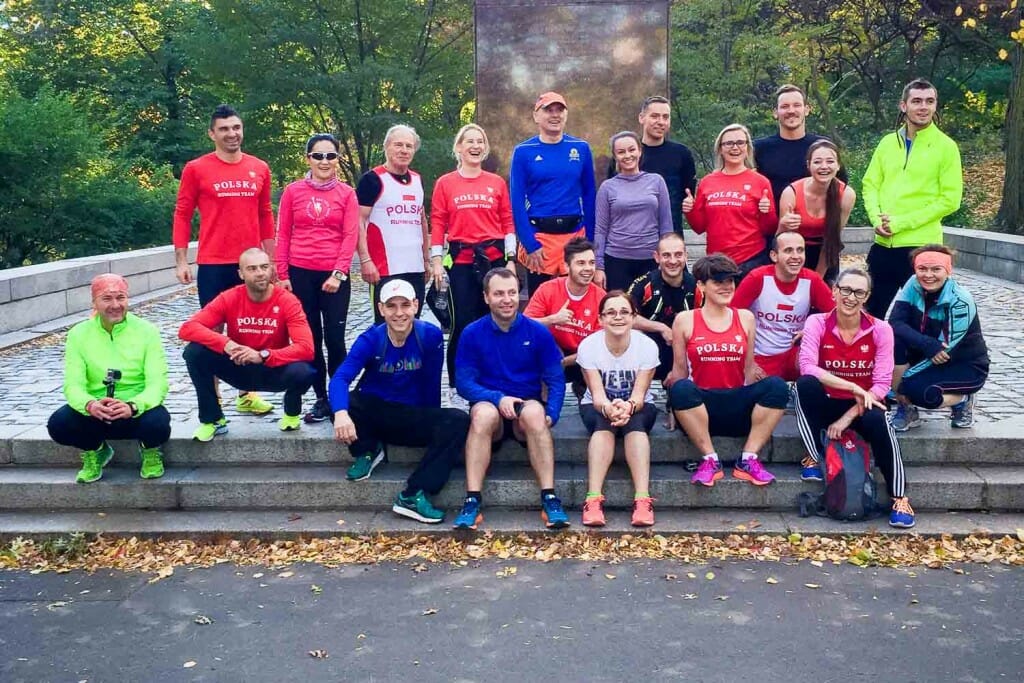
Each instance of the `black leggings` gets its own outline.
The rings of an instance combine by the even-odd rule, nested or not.
[[[805,246],[805,267],[811,270],[816,270],[820,258],[822,258],[823,244],[807,242]],[[834,284],[838,271],[838,267],[834,266],[827,269],[823,278],[829,285]]]
[[[413,492],[421,490],[430,495],[438,493],[446,484],[453,468],[464,460],[464,448],[470,422],[468,414],[458,409],[417,406],[388,401],[356,389],[350,393],[349,414],[356,428],[358,439],[348,447],[353,457],[375,452],[378,442],[417,447],[426,446],[425,454],[407,481],[408,491]]]
[[[914,272],[909,254],[917,247],[884,247],[876,243],[871,245],[867,258],[868,270],[873,282],[871,293],[865,305],[866,310],[872,315],[880,319],[884,319],[892,302],[899,290]]]
[[[347,355],[345,340],[347,316],[350,301],[351,281],[347,279],[341,282],[337,291],[333,293],[323,291],[322,286],[332,272],[311,270],[289,265],[289,275],[293,292],[301,303],[312,332],[314,349],[313,363],[318,373],[312,387],[317,398],[326,398],[327,378],[333,375]],[[325,342],[327,351],[325,361],[324,346]]]
[[[132,418],[121,419],[108,423],[91,416],[80,413],[68,405],[64,405],[50,416],[47,427],[50,437],[58,444],[74,447],[83,451],[98,449],[106,440],[121,439],[129,439],[138,440],[143,447],[150,448],[160,446],[171,437],[170,414],[164,406],[157,406]]]
[[[951,361],[946,363],[929,367],[909,377],[903,378],[897,392],[907,398],[915,405],[928,409],[935,409],[941,407],[944,394],[970,395],[980,390],[987,379],[987,368],[980,368],[964,362]]]
[[[606,291],[617,289],[626,290],[635,279],[650,272],[658,267],[656,262],[652,259],[627,259],[604,254],[604,269],[606,277]]]
[[[488,305],[484,302],[481,283],[472,264],[455,264],[449,269],[450,289],[450,309],[452,317],[452,326],[449,338],[446,356],[449,381],[451,387],[455,387],[455,360],[458,341],[463,330],[472,322],[489,313]],[[505,260],[500,258],[490,262],[490,268],[504,267]]]
[[[822,445],[821,432],[853,406],[853,399],[838,399],[828,397],[821,382],[813,376],[800,376],[796,384],[797,391],[796,412],[798,426],[805,448],[818,463],[822,458]],[[851,422],[851,428],[863,437],[869,444],[876,464],[884,476],[890,497],[904,497],[905,473],[897,438],[883,411],[878,408],[872,408]]]

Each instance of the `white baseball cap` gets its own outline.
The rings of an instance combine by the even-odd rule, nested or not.
[[[402,279],[395,279],[389,281],[380,287],[379,299],[381,303],[385,303],[395,297],[402,297],[411,301],[416,300],[416,293],[412,285],[408,282]]]

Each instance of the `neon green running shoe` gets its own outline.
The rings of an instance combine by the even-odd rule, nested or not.
[[[111,446],[104,441],[100,448],[95,450],[83,451],[81,454],[82,466],[77,474],[76,479],[76,483],[91,483],[99,480],[102,476],[103,467],[110,462],[114,452]]]
[[[209,442],[216,436],[226,434],[228,430],[227,422],[226,418],[222,417],[216,423],[201,423],[197,429],[193,432],[193,440],[204,442]]]
[[[273,410],[273,405],[252,391],[239,396],[236,401],[236,410],[240,413],[248,413],[256,415],[263,415],[269,413]]]
[[[162,457],[162,452],[160,447],[147,448],[140,445],[141,466],[140,471],[141,478],[148,479],[153,479],[162,477],[164,473],[164,467]]]
[[[295,431],[299,430],[302,421],[299,415],[292,416],[288,415],[285,415],[280,418],[278,425],[281,431]]]

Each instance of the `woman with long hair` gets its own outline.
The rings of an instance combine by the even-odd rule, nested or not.
[[[305,417],[305,422],[321,422],[333,417],[327,395],[327,382],[346,357],[345,333],[351,288],[349,274],[359,234],[359,208],[355,190],[337,178],[339,144],[333,135],[322,133],[310,137],[305,146],[305,158],[309,169],[303,178],[288,185],[280,198],[275,266],[282,286],[293,292],[300,301],[312,331],[315,351],[314,362],[317,372],[313,385],[317,401]],[[326,344],[326,360],[323,348]]]
[[[806,481],[822,481],[822,431],[831,439],[838,439],[846,429],[852,429],[864,437],[869,444],[876,464],[883,473],[892,502],[889,525],[900,528],[914,527],[914,512],[905,493],[905,474],[897,438],[886,418],[884,400],[891,383],[893,371],[893,331],[889,324],[870,315],[863,309],[872,287],[871,277],[862,268],[847,268],[838,275],[833,291],[836,308],[830,313],[810,315],[806,321],[800,349],[800,377],[797,382],[796,414],[799,431],[809,456],[804,460],[801,478]]]
[[[597,269],[594,280],[598,286],[608,289],[626,289],[637,278],[655,269],[657,265],[652,256],[662,235],[673,231],[670,197],[666,183],[659,174],[640,171],[642,148],[639,136],[631,131],[622,131],[612,136],[610,146],[618,173],[602,183],[597,193],[595,219],[595,250]]]
[[[732,259],[738,266],[742,278],[755,267],[768,264],[767,238],[776,231],[778,224],[769,180],[754,170],[752,142],[748,128],[735,122],[723,128],[715,142],[716,170],[700,180],[695,197],[687,190],[682,209],[691,228],[698,234],[707,234],[706,254],[720,253]]]
[[[806,267],[815,271],[828,282],[832,282],[839,269],[839,259],[843,246],[841,234],[846,225],[856,199],[855,191],[836,177],[841,167],[841,159],[836,145],[827,139],[815,141],[809,148],[806,159],[809,176],[795,181],[784,189],[780,198],[778,232],[797,231],[805,238]]]
[[[649,492],[650,456],[649,434],[657,417],[650,386],[659,362],[658,347],[649,337],[632,328],[638,312],[634,301],[621,290],[611,290],[601,300],[598,308],[603,328],[582,341],[577,352],[577,363],[582,370],[587,386],[579,407],[583,423],[591,435],[588,448],[588,489],[582,513],[582,523],[587,526],[605,525],[603,484],[613,458],[616,435],[623,435],[626,459],[634,484],[632,525],[646,527],[654,524],[653,500]]]
[[[433,191],[431,209],[431,253],[432,276],[436,285],[440,285],[447,269],[450,282],[450,306],[452,325],[447,352],[447,366],[450,386],[455,387],[455,358],[459,337],[468,324],[489,312],[482,293],[482,278],[490,269],[505,266],[514,268],[516,241],[507,185],[502,177],[481,168],[490,151],[486,132],[478,124],[466,124],[456,133],[452,149],[458,168],[438,178]],[[447,239],[447,260],[444,254]]]

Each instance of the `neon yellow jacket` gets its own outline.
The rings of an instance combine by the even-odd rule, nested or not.
[[[880,214],[889,214],[889,226],[893,234],[890,239],[875,234],[875,243],[887,247],[915,247],[931,243],[943,243],[941,220],[959,209],[963,192],[963,178],[960,154],[957,144],[933,124],[918,131],[907,154],[903,128],[882,138],[873,155],[862,181],[862,197],[871,225],[877,228],[881,223]]]
[[[64,394],[68,404],[74,409],[86,415],[85,406],[89,401],[107,396],[103,381],[109,368],[120,370],[123,376],[115,385],[115,399],[134,402],[140,413],[162,404],[168,392],[168,372],[165,354],[158,329],[152,324],[129,312],[124,321],[114,326],[110,333],[104,329],[98,315],[73,326],[66,336]]]

